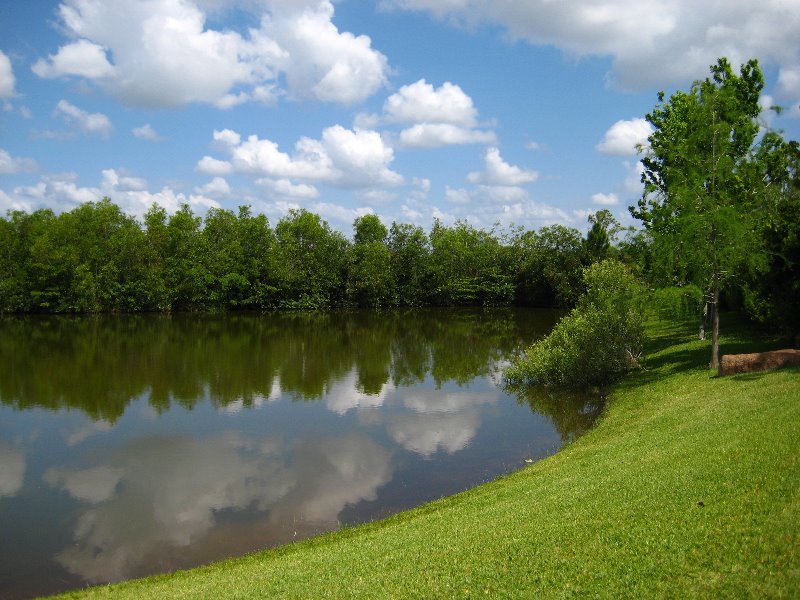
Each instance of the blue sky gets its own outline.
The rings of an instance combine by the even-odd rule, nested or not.
[[[389,225],[393,220],[430,227],[436,217],[448,224],[460,218],[486,229],[497,223],[535,228],[556,222],[585,229],[587,214],[606,207],[627,224],[627,207],[640,196],[635,148],[649,133],[643,117],[655,105],[658,90],[687,89],[721,55],[736,64],[758,57],[767,79],[763,102],[788,108],[780,117],[764,115],[769,125],[797,140],[800,129],[800,0],[775,0],[714,3],[644,0],[385,0],[374,2],[355,0],[118,0],[0,1],[0,6],[0,210],[70,209],[82,202],[109,196],[129,214],[141,216],[154,201],[174,212],[185,201],[200,215],[210,207],[234,208],[246,203],[275,223],[291,208],[308,208],[348,234],[355,217],[374,211]]]

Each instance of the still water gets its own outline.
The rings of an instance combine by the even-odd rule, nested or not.
[[[554,396],[532,390],[520,395],[502,389],[501,369],[513,353],[548,332],[557,318],[553,311],[503,310],[435,310],[306,314],[0,318],[0,598],[20,598],[188,567],[288,542],[348,525],[376,519],[482,483],[550,454],[588,428],[601,407],[598,397]]]

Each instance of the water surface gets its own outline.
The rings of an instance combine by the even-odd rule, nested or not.
[[[547,311],[503,309],[271,314],[1,318],[0,327],[0,598],[19,598],[183,568],[284,543],[347,525],[376,519],[479,484],[553,452],[589,427],[601,406],[597,397],[555,397],[535,391],[520,397],[503,390],[499,371],[511,355],[551,329],[557,315]]]

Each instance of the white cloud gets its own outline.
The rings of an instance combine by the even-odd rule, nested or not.
[[[115,69],[108,61],[104,47],[84,39],[62,46],[55,55],[51,55],[46,59],[40,59],[31,67],[34,73],[43,78],[56,78],[62,76],[74,75],[92,79],[102,79],[113,75]]]
[[[196,169],[199,172],[206,175],[217,176],[227,175],[233,173],[233,165],[226,161],[219,160],[209,156],[205,156],[199,160]]]
[[[203,8],[214,8],[191,0],[65,0],[59,7],[60,21],[66,34],[75,40],[64,45],[53,55],[34,63],[33,72],[42,77],[77,76],[95,82],[128,104],[159,107],[176,106],[193,102],[209,103],[225,109],[250,101],[273,104],[282,92],[277,86],[282,72],[292,96],[348,104],[361,101],[373,94],[385,83],[389,63],[384,55],[372,48],[370,38],[339,31],[333,23],[334,5],[328,0],[311,0],[299,2],[270,1],[248,7],[262,12],[260,25],[243,33],[228,29],[216,30],[208,26]]]
[[[471,98],[457,85],[447,82],[437,89],[423,79],[414,83],[401,87],[399,91],[388,98],[384,104],[384,112],[388,121],[402,123],[447,123],[470,129],[476,125],[478,113]]]
[[[194,188],[195,193],[198,194],[215,198],[223,198],[231,195],[231,188],[227,181],[221,177],[214,177],[211,181],[203,185]]]
[[[162,141],[164,138],[156,132],[154,128],[148,123],[144,125],[133,129],[132,132],[134,136],[140,139],[157,142],[158,141]]]
[[[37,166],[34,160],[27,158],[13,157],[5,150],[0,147],[0,175],[31,171],[35,170]]]
[[[797,100],[800,99],[800,65],[788,65],[780,69],[778,79],[778,90],[781,95]]]
[[[470,173],[467,178],[472,183],[489,185],[490,186],[517,186],[533,182],[538,179],[538,172],[531,170],[525,170],[507,163],[501,158],[499,149],[495,147],[487,148],[484,156],[485,166],[484,171]]]
[[[238,146],[241,142],[241,137],[239,133],[229,129],[222,130],[213,130],[213,137],[214,141],[224,148]]]
[[[87,134],[98,135],[102,137],[108,137],[112,134],[113,128],[111,123],[107,116],[101,113],[90,113],[79,108],[65,100],[60,100],[57,105],[55,114],[61,117],[68,123],[75,125],[78,129]]]
[[[472,198],[470,192],[463,188],[456,189],[446,186],[445,193],[445,200],[450,203],[455,204],[461,204],[463,205],[472,203]]]
[[[638,151],[637,146],[641,146],[645,151],[648,146],[648,138],[654,131],[651,124],[642,117],[629,120],[620,120],[613,124],[605,134],[603,140],[595,147],[599,152],[610,155],[623,156],[636,155]]]
[[[632,162],[624,161],[622,166],[628,171],[623,185],[623,189],[626,193],[631,194],[640,195],[643,190],[643,185],[641,179],[641,177],[644,171],[644,167],[641,161]]]
[[[284,2],[272,1],[273,16],[263,18],[261,35],[274,40],[285,51],[279,61],[280,69],[285,72],[290,93],[296,96],[310,96],[323,101],[351,104],[361,101],[375,93],[386,81],[388,62],[385,56],[372,48],[370,38],[363,35],[356,36],[348,32],[340,32],[332,22],[334,7],[330,1],[318,1]]]
[[[606,194],[602,193],[597,193],[592,195],[591,200],[593,204],[605,206],[613,206],[619,204],[619,197],[614,193],[610,193]]]
[[[20,209],[28,211],[45,207],[50,208],[56,212],[68,211],[85,202],[96,202],[106,196],[112,198],[124,213],[141,218],[154,202],[171,213],[177,211],[183,203],[188,204],[194,209],[203,212],[209,208],[221,206],[214,199],[202,194],[185,194],[166,187],[156,192],[147,191],[147,183],[144,179],[122,174],[113,169],[102,170],[101,184],[96,187],[82,187],[77,184],[77,176],[73,174],[51,174],[41,177],[38,183],[32,185],[15,187],[11,194],[3,193],[0,197],[0,203],[7,208]]]
[[[346,187],[364,187],[400,185],[403,181],[403,177],[387,168],[394,158],[393,150],[385,144],[379,133],[369,130],[350,130],[337,125],[323,130],[322,140],[325,151],[332,161],[334,167],[341,172],[338,183]]]
[[[691,0],[576,0],[571,2],[496,0],[388,0],[394,5],[412,10],[424,10],[443,18],[469,24],[491,23],[504,27],[513,38],[523,39],[532,44],[555,46],[573,56],[612,56],[613,80],[619,86],[638,89],[669,83],[681,84],[708,75],[708,66],[720,56],[728,56],[735,65],[753,57],[784,67],[795,65],[800,47],[800,12],[794,3],[772,0],[755,3],[750,0],[731,0],[727,2],[698,2]]]
[[[105,189],[113,189],[117,191],[141,191],[147,189],[147,181],[143,178],[128,176],[119,173],[113,169],[107,169],[102,171],[103,179],[102,187]]]
[[[492,131],[478,129],[478,112],[471,99],[458,85],[448,82],[437,88],[422,79],[412,84],[404,86],[385,101],[383,109],[383,118],[386,122],[411,125],[400,132],[398,142],[400,148],[432,148],[451,145],[478,144],[496,144],[496,134]],[[360,123],[378,122],[380,118],[374,115],[364,115],[356,120]]]
[[[497,140],[495,133],[491,131],[471,129],[447,123],[422,123],[403,130],[400,134],[400,146],[407,148],[431,148],[450,145],[481,144],[495,144]]]
[[[311,185],[305,184],[295,184],[287,179],[280,179],[276,180],[267,178],[261,178],[256,180],[257,184],[271,191],[273,195],[286,198],[309,199],[314,199],[319,196],[319,192],[317,188]]]
[[[0,50],[0,98],[5,98],[12,97],[15,92],[15,79],[11,62],[9,58]]]
[[[216,140],[224,143],[230,155],[230,161],[222,161],[206,156],[197,164],[197,171],[210,174],[222,174],[233,172],[265,177],[266,182],[298,179],[313,182],[323,182],[346,188],[366,188],[400,185],[404,179],[388,167],[394,157],[393,151],[376,131],[356,129],[352,130],[336,125],[323,130],[320,140],[303,137],[295,144],[294,153],[290,155],[280,150],[275,142],[252,135],[243,141],[238,133],[228,130],[214,133]]]
[[[335,222],[345,226],[351,226],[355,219],[370,214],[374,214],[373,208],[367,207],[360,207],[352,209],[337,204],[326,202],[315,202],[309,208],[311,211],[321,216],[323,220]]]

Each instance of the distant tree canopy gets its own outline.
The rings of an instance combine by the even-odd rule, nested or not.
[[[186,204],[173,214],[154,204],[140,222],[124,214],[108,197],[57,215],[47,208],[30,213],[13,210],[0,220],[0,312],[64,313],[308,309],[348,306],[381,307],[435,305],[525,305],[570,307],[582,291],[581,268],[613,252],[606,229],[614,217],[598,214],[599,242],[588,242],[578,230],[558,225],[535,231],[485,231],[462,221],[448,226],[436,220],[429,234],[418,226],[394,223],[388,229],[376,215],[366,215],[354,220],[352,242],[317,215],[305,210],[290,210],[273,228],[264,215],[253,215],[247,206],[237,211],[213,208],[201,219]]]

